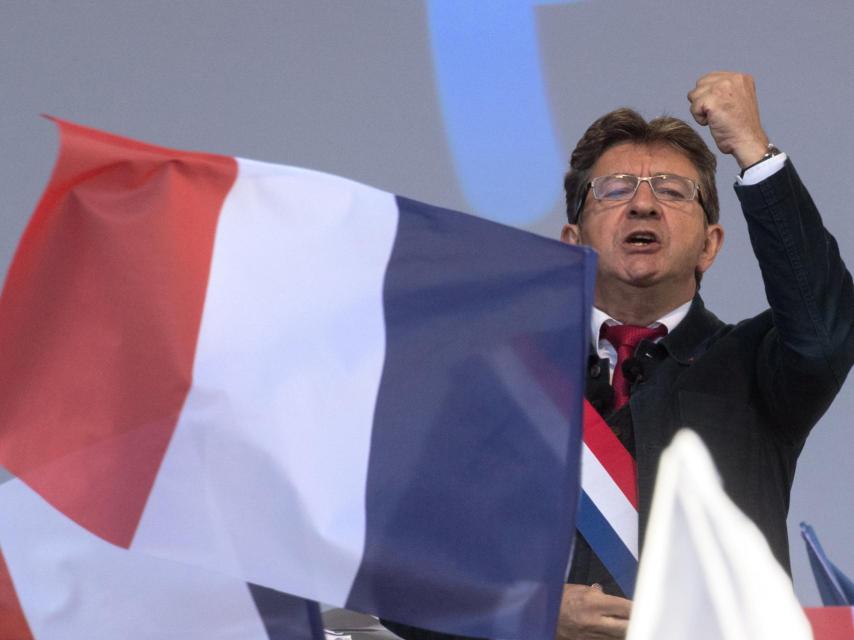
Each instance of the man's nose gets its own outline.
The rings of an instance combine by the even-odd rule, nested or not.
[[[658,216],[661,212],[661,206],[660,202],[655,195],[649,182],[643,182],[638,185],[636,192],[629,202],[628,214],[634,216]]]

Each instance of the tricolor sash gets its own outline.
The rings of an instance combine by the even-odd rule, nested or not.
[[[638,565],[638,525],[636,468],[634,459],[593,406],[585,399],[583,403],[583,443],[581,455],[581,486],[576,526],[625,594],[630,598],[633,592]],[[520,406],[547,406],[540,396],[543,392],[550,398],[552,407],[567,420],[575,419],[567,402],[568,381],[547,362],[536,345],[520,342],[512,352],[496,362],[496,369]],[[512,377],[513,372],[518,370],[518,360],[537,380],[537,385]]]
[[[576,526],[625,594],[630,598],[633,592],[638,565],[638,525],[636,468],[634,459],[593,406],[585,399],[583,403],[583,443],[581,455],[581,486]],[[496,369],[520,406],[547,406],[540,396],[543,392],[550,398],[552,407],[567,420],[576,419],[567,403],[569,382],[543,358],[540,348],[528,342],[520,342],[512,352],[496,362]],[[515,379],[512,375],[518,368],[519,360],[538,382],[534,386],[524,379]]]
[[[638,565],[638,532],[637,487],[635,461],[597,411],[585,399],[582,458],[582,488],[577,519],[577,528],[614,578],[627,597],[632,597]]]

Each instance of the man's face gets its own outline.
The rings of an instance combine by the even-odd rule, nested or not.
[[[706,225],[704,212],[697,199],[687,202],[660,201],[655,197],[648,182],[640,184],[633,198],[627,201],[597,201],[590,190],[578,225],[565,225],[561,238],[567,242],[589,245],[599,253],[596,300],[625,294],[635,288],[656,287],[666,289],[669,296],[688,301],[695,292],[695,269],[704,272],[711,266],[722,241],[722,230],[719,225]],[[633,174],[639,176],[652,176],[660,174],[676,174],[699,182],[698,172],[690,160],[680,152],[666,145],[643,145],[625,143],[609,148],[596,162],[591,172],[591,178],[613,174]]]

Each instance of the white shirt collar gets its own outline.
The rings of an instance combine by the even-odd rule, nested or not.
[[[688,301],[663,316],[648,326],[652,328],[662,325],[666,327],[669,333],[673,331],[684,318],[687,314],[692,301]],[[606,323],[610,325],[622,323],[612,318],[608,314],[596,307],[593,307],[591,318],[591,335],[593,343],[598,343],[602,325]]]
[[[591,333],[592,343],[596,348],[600,358],[609,358],[612,371],[616,361],[616,352],[613,346],[608,342],[600,339],[600,332],[603,324],[622,324],[598,308],[593,307],[591,317]],[[663,324],[667,329],[670,334],[686,316],[692,301],[688,301],[663,316],[648,326],[652,328]]]

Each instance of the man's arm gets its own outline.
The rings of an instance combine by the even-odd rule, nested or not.
[[[753,248],[758,259],[774,321],[774,330],[767,335],[759,351],[760,390],[767,406],[776,416],[783,437],[794,446],[798,447],[837,393],[854,361],[854,287],[834,239],[824,227],[816,207],[788,160],[779,170],[753,186],[738,186],[736,190],[744,211]],[[748,75],[716,71],[700,78],[695,89],[688,94],[692,113],[697,121],[708,126],[720,150],[733,155],[742,169],[752,166],[766,154],[768,138],[761,126],[754,82]]]

